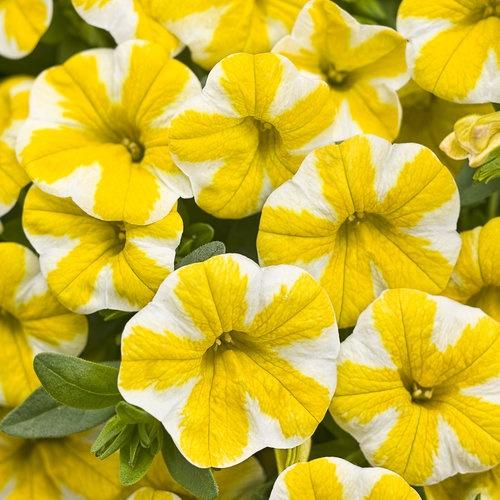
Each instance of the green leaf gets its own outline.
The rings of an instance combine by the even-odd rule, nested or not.
[[[120,450],[120,481],[122,485],[127,486],[135,484],[142,479],[149,469],[155,457],[156,453],[153,453],[151,449],[147,448],[138,448],[133,464],[131,466],[130,447],[126,446]]]
[[[185,459],[176,446],[171,437],[168,433],[164,432],[163,436],[162,453],[165,463],[173,479],[195,496],[203,500],[211,500],[216,498],[218,493],[218,489],[211,469],[204,469],[198,468]]]
[[[456,180],[459,189],[461,206],[465,207],[479,203],[490,196],[496,191],[500,190],[500,179],[496,179],[486,184],[472,180],[475,173],[475,169],[471,168],[466,164],[460,171],[455,180]]]
[[[52,398],[42,387],[35,391],[19,406],[6,415],[0,424],[0,429],[7,434],[28,439],[57,438],[90,429],[108,420],[114,414],[114,408],[109,408],[94,410],[82,410],[65,406]]]
[[[156,421],[153,417],[143,410],[124,401],[120,401],[116,406],[116,412],[121,421],[126,424],[137,424],[141,423],[150,424]]]
[[[95,409],[113,406],[123,399],[122,398],[117,387],[118,369],[111,366],[92,362],[62,354],[45,352],[38,354],[34,361],[34,369],[44,387],[55,399],[68,406],[85,409]]]
[[[473,177],[476,181],[488,183],[500,177],[500,148],[497,148],[488,158],[486,162],[477,169]]]
[[[206,223],[199,222],[190,225],[184,232],[184,236],[190,238],[194,240],[194,249],[199,247],[212,241],[215,233],[214,228],[210,225]]]
[[[179,268],[191,264],[205,261],[212,257],[217,255],[224,254],[226,249],[224,243],[219,241],[215,241],[204,245],[198,248],[182,259],[176,267]]]
[[[500,103],[492,103],[492,105],[495,111],[500,111]]]

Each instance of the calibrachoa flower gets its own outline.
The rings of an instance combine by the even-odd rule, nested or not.
[[[119,388],[125,400],[142,408],[160,420],[186,458],[199,467],[228,467],[240,462],[266,446],[284,448],[296,446],[310,436],[324,416],[335,387],[336,360],[339,342],[333,309],[326,293],[310,275],[293,266],[279,266],[261,269],[251,259],[235,254],[226,254],[179,269],[167,277],[152,302],[129,321],[123,333]]]
[[[29,94],[32,83],[32,79],[28,77],[11,77],[0,83],[0,217],[8,212],[17,201],[20,190],[30,181],[23,167],[18,163],[15,152],[15,146],[18,132],[21,125],[28,115]]]
[[[284,55],[293,62],[304,72],[328,83],[335,114],[335,126],[332,139],[339,140],[361,133],[370,133],[392,140],[397,136],[401,118],[401,109],[396,90],[405,84],[409,76],[405,56],[406,40],[394,30],[386,27],[359,24],[353,17],[329,0],[312,0],[306,4],[298,17],[291,35],[278,42],[273,51]]]
[[[326,457],[307,462],[295,464],[284,470],[278,477],[274,485],[269,500],[301,500],[305,498],[351,500],[375,500],[380,499],[403,500],[419,500],[419,496],[402,478],[393,472],[382,468],[362,468],[340,458]]]
[[[452,499],[483,500],[495,500],[498,496],[500,489],[500,465],[486,472],[474,474],[459,474],[442,482],[435,485],[424,487],[427,500],[448,500]]]
[[[53,3],[52,0],[3,0],[0,4],[0,55],[8,58],[17,59],[23,57],[31,52],[35,47],[49,26],[52,16]]]
[[[177,54],[182,48],[180,41],[167,28],[168,12],[172,10],[177,2],[176,0],[158,0],[154,1],[134,0],[127,1],[119,0],[72,0],[73,5],[82,18],[90,24],[109,31],[117,43],[133,39],[145,39],[160,44],[171,55]]]
[[[408,52],[410,59],[415,61],[413,76],[416,82],[423,88],[444,99],[457,102],[479,103],[500,102],[500,2],[496,0],[435,0],[431,1],[411,0],[403,0],[398,11],[397,29],[409,40]]]
[[[128,497],[128,500],[181,500],[181,497],[180,497],[174,493],[163,490],[159,491],[149,487],[142,487],[136,491]]]
[[[192,195],[188,179],[177,168],[170,157],[169,144],[169,129],[171,117],[188,98],[199,93],[200,85],[193,73],[180,62],[170,59],[160,46],[140,41],[125,42],[116,49],[100,49],[83,52],[71,58],[63,65],[48,69],[36,79],[32,89],[29,118],[21,130],[18,140],[18,155],[33,181],[46,192],[61,197],[71,197],[77,205],[91,215],[104,220],[124,221],[134,224],[148,224],[159,220],[166,216],[179,196],[188,197]]]
[[[301,75],[289,60],[274,54],[236,54],[225,59],[211,71],[202,94],[198,99],[193,99],[184,111],[174,118],[170,132],[171,147],[177,164],[190,178],[197,204],[205,211],[222,218],[240,218],[258,212],[269,193],[293,175],[306,155],[316,147],[331,142],[331,129],[333,104],[328,100],[329,91],[326,84]]]
[[[498,321],[500,321],[500,232],[500,216],[491,220],[483,227],[477,227],[472,230],[461,233],[462,243],[460,254],[449,283],[443,294],[457,301],[480,308]]]
[[[74,314],[63,307],[49,290],[40,270],[38,259],[30,250],[18,244],[12,243],[0,243],[0,405],[12,407],[21,403],[39,384],[32,366],[34,354],[44,351],[53,351],[76,355],[82,351],[87,339],[87,321],[85,317]]]
[[[338,386],[330,410],[337,423],[357,439],[364,454],[372,464],[386,467],[400,474],[411,484],[433,484],[455,474],[482,471],[500,463],[500,406],[498,396],[498,382],[500,375],[500,324],[478,309],[463,305],[444,297],[432,296],[417,290],[400,289],[386,291],[363,312],[352,334],[342,343],[338,371]]]
[[[138,226],[123,222],[107,222],[89,216],[68,199],[58,198],[43,192],[32,186],[25,200],[23,215],[23,227],[29,240],[40,255],[41,269],[52,291],[64,305],[74,311],[87,314],[103,309],[138,310],[149,302],[164,279],[174,268],[175,251],[180,241],[183,225],[182,220],[175,207],[166,217],[150,225]]]
[[[462,118],[455,123],[454,129],[442,142],[440,147],[447,155],[456,160],[468,159],[470,167],[477,167],[483,165],[494,151],[500,150],[500,112],[497,112],[484,115],[473,114]]]
[[[459,211],[459,202],[457,188],[450,173],[427,148],[416,144],[393,145],[375,136],[357,136],[342,143],[318,149],[308,156],[295,176],[271,195],[264,206],[257,241],[260,261],[265,265],[282,263],[299,265],[309,271],[327,290],[331,298],[341,327],[353,326],[362,310],[385,288],[411,287],[438,293],[446,286],[459,253],[460,239],[455,229]]]
[[[8,500],[25,500],[29,499],[58,500],[73,498],[108,500],[117,500],[123,497],[125,491],[120,485],[118,477],[118,455],[113,455],[103,462],[89,453],[91,442],[89,433],[80,433],[60,439],[28,440],[10,437],[0,432],[0,498]]]
[[[192,0],[188,2],[172,2],[176,4],[168,8],[168,28],[179,37],[190,49],[194,61],[204,68],[209,69],[228,55],[239,52],[254,53],[268,52],[276,42],[290,31],[297,15],[307,0],[261,0],[257,1],[223,0]]]
[[[457,173],[464,161],[453,160],[440,149],[440,144],[452,131],[456,121],[470,114],[485,114],[493,111],[491,104],[461,104],[443,100],[419,87],[415,82],[411,81],[399,91],[399,95],[403,109],[403,118],[397,143],[414,142],[421,144],[431,149],[438,157],[453,173]]]

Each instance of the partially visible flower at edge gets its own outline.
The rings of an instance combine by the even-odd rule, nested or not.
[[[29,97],[33,78],[20,76],[7,78],[0,83],[0,217],[9,211],[17,201],[21,189],[30,182],[28,175],[18,161],[16,157],[15,149],[17,137],[21,126],[28,115],[29,107]]]
[[[18,0],[2,0],[0,3],[0,55],[12,59],[19,59],[29,54],[35,47],[49,26],[52,16],[53,4],[53,0],[24,0],[21,2]]]
[[[71,312],[62,306],[49,289],[40,271],[38,258],[32,251],[16,243],[0,243],[0,405],[10,407],[19,405],[39,384],[33,368],[33,358],[38,352],[51,351],[74,355],[78,355],[86,345],[88,327],[86,318]]]
[[[496,320],[500,322],[500,217],[495,217],[482,227],[478,227],[461,233],[462,244],[460,254],[447,287],[442,294],[460,302],[480,308]]]
[[[324,457],[307,462],[293,465],[284,470],[278,477],[273,487],[269,500],[301,500],[305,498],[327,499],[374,500],[379,499],[402,500],[419,500],[419,496],[415,490],[397,474],[389,470],[381,468],[362,468],[340,458],[332,457]]]

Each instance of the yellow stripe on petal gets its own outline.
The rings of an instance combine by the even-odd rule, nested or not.
[[[89,216],[70,200],[51,196],[33,186],[26,197],[23,216],[23,227],[29,239],[40,255],[42,270],[53,292],[64,305],[72,310],[88,314],[101,309],[138,310],[149,302],[162,282],[173,269],[176,248],[181,238],[183,224],[175,206],[166,217],[150,225],[138,226],[122,222],[107,222]]]
[[[118,43],[133,39],[140,39],[156,43],[162,46],[168,54],[174,56],[180,52],[183,46],[181,42],[168,29],[169,10],[173,8],[173,3],[168,0],[149,1],[135,0],[124,2],[120,0],[72,0],[74,7],[83,19],[90,24],[108,31]]]
[[[13,59],[17,59],[25,56],[33,50],[49,26],[52,16],[52,0],[3,0],[0,4],[0,55]]]
[[[228,467],[241,462],[264,446],[282,447],[295,446],[311,435],[323,417],[332,395],[335,384],[335,363],[338,347],[338,335],[332,308],[326,293],[311,276],[297,268],[281,266],[262,269],[244,256],[228,254],[182,268],[167,277],[152,302],[127,324],[123,339],[119,387],[126,400],[143,408],[161,421],[187,459],[202,467]],[[314,366],[309,363],[312,355],[315,360]]]
[[[36,184],[49,194],[70,198],[87,213],[102,220],[123,221],[133,224],[151,224],[166,216],[179,196],[191,197],[189,181],[173,163],[169,150],[169,130],[171,117],[188,98],[199,93],[200,85],[194,74],[184,65],[170,58],[160,46],[139,41],[125,42],[114,50],[104,49],[87,51],[70,58],[64,65],[50,68],[36,79],[32,93],[30,114],[21,132],[17,147],[21,161]]]
[[[415,62],[413,78],[422,88],[446,100],[464,103],[483,103],[500,101],[500,28],[500,6],[496,0],[479,0],[471,2],[464,2],[460,0],[441,0],[433,2],[422,2],[418,0],[403,0],[398,12],[398,30],[410,41],[409,50]]]
[[[225,59],[213,69],[209,76],[201,98],[192,100],[185,110],[174,118],[170,132],[171,146],[177,164],[190,178],[197,204],[206,211],[220,218],[241,218],[258,212],[266,198],[274,188],[291,178],[308,152],[331,141],[332,106],[328,99],[328,87],[324,84],[301,75],[291,63],[281,56],[270,54],[236,54]]]
[[[403,479],[393,472],[380,468],[362,468],[352,464],[345,460],[338,458],[324,457],[304,463],[299,463],[291,466],[281,473],[274,484],[269,500],[336,499],[365,500],[419,500],[419,496]]]
[[[272,193],[264,205],[257,242],[260,260],[265,265],[282,263],[299,265],[313,274],[329,292],[341,327],[353,326],[362,310],[385,288],[410,287],[438,293],[446,286],[458,254],[460,242],[455,229],[459,209],[457,189],[452,177],[431,152],[422,146],[408,144],[392,146],[384,140],[369,136],[357,136],[337,145],[320,148],[308,156],[293,179]]]
[[[30,91],[33,79],[26,77],[11,77],[0,83],[0,217],[9,211],[16,202],[20,191],[29,181],[27,174],[16,158],[15,148],[17,136],[21,125],[28,115]]]
[[[41,274],[37,258],[31,251],[17,244],[11,243],[0,243],[0,340],[2,347],[0,354],[0,404],[11,408],[21,403],[39,384],[33,369],[33,357],[40,351],[51,351],[77,355],[83,350],[87,339],[87,321],[85,317],[74,314],[63,307],[48,288]]]
[[[342,344],[338,373],[338,385],[330,410],[336,421],[359,441],[362,451],[372,464],[389,468],[399,474],[412,484],[433,484],[460,472],[478,472],[490,468],[499,461],[500,443],[497,422],[500,415],[498,396],[498,383],[500,372],[500,325],[478,309],[465,306],[444,297],[432,296],[416,290],[399,289],[386,291],[362,313],[352,335]]]
[[[500,254],[498,246],[500,235],[500,217],[496,217],[488,222],[484,227],[478,227],[472,230],[461,233],[462,247],[457,263],[446,289],[443,294],[460,302],[480,308],[495,319],[500,322],[500,271],[499,264]]]
[[[227,0],[191,0],[187,2],[172,2],[172,6],[164,7],[166,24],[190,49],[194,61],[208,70],[228,55],[242,52],[254,54],[268,52],[276,42],[290,31],[297,15],[307,0],[265,0],[253,1]]]

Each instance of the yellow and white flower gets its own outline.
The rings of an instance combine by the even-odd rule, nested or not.
[[[458,260],[446,289],[443,294],[457,301],[480,308],[496,320],[500,322],[500,248],[499,244],[500,238],[500,217],[496,217],[488,222],[484,227],[477,227],[472,230],[461,233],[462,245]]]
[[[92,442],[90,438],[91,434],[86,432],[59,439],[29,440],[16,438],[0,433],[0,497],[5,500],[62,500],[72,498],[111,500],[118,500],[126,497],[125,490],[120,486],[118,470],[118,455],[116,454],[103,461],[93,456],[89,451]]]
[[[274,485],[269,500],[302,500],[306,498],[317,499],[356,500],[377,500],[381,499],[402,500],[419,500],[419,495],[399,476],[393,472],[382,468],[361,468],[343,459],[331,457],[325,457],[302,463],[294,464],[283,471],[278,477]]]
[[[239,463],[266,446],[283,448],[295,446],[311,436],[327,410],[334,390],[339,339],[333,309],[326,293],[308,273],[291,266],[279,266],[261,269],[249,259],[235,253],[214,257],[204,262],[183,267],[167,277],[152,302],[130,320],[125,328],[122,343],[122,360],[119,377],[119,390],[127,401],[140,407],[160,420],[186,458],[199,467],[228,467]]]
[[[39,254],[41,269],[52,291],[60,302],[73,311],[88,314],[104,309],[136,311],[150,302],[161,283],[174,268],[175,251],[180,241],[183,225],[175,206],[169,214],[158,222],[149,225],[139,226],[123,222],[107,222],[89,216],[70,200],[51,196],[32,186],[26,197],[23,214],[23,226],[28,239]]]
[[[485,114],[493,112],[492,104],[461,104],[443,100],[419,87],[415,82],[411,81],[399,91],[399,95],[403,109],[403,117],[400,131],[396,141],[401,143],[414,142],[421,144],[429,148],[438,156],[439,160],[449,168],[453,173],[457,173],[464,161],[452,159],[440,149],[440,144],[454,129],[455,122],[464,117],[471,114]]]
[[[171,117],[189,97],[199,94],[200,84],[194,74],[180,62],[169,58],[160,46],[141,41],[130,41],[112,49],[94,49],[75,55],[63,65],[48,69],[35,80],[31,93],[29,117],[19,134],[17,148],[18,156],[30,176],[39,187],[50,194],[61,197],[69,197],[86,212],[97,218],[134,224],[150,224],[166,216],[179,196],[192,197],[189,181],[177,168],[170,157],[169,130]]]
[[[128,497],[128,500],[181,500],[181,497],[174,493],[163,490],[156,490],[150,487],[141,487]]]
[[[478,167],[483,165],[494,151],[500,151],[500,112],[496,112],[483,115],[475,114],[463,117],[455,123],[453,131],[443,139],[440,148],[450,157],[456,160],[468,159],[470,167]]]
[[[500,0],[435,0],[431,1],[411,0],[403,0],[398,11],[397,27],[399,32],[409,40],[408,51],[408,59],[414,61],[413,78],[422,88],[444,99],[456,102],[473,103],[500,102]]]
[[[500,403],[498,391],[500,376],[500,324],[478,309],[463,305],[444,297],[429,295],[416,289],[387,290],[362,313],[353,333],[342,343],[338,369],[338,385],[330,410],[337,423],[356,438],[370,463],[391,469],[412,484],[432,484],[458,473],[486,471],[500,462]]]
[[[474,474],[459,474],[435,485],[424,487],[427,500],[451,500],[455,499],[468,500],[497,500],[500,489],[500,465],[486,472]]]
[[[271,191],[294,175],[305,155],[316,147],[331,142],[333,106],[329,99],[329,90],[326,84],[301,75],[291,62],[281,56],[273,54],[236,54],[225,59],[213,69],[201,96],[192,100],[185,110],[174,118],[170,132],[171,147],[177,164],[190,178],[197,204],[205,211],[222,218],[241,218],[258,212]]]
[[[0,406],[12,407],[21,403],[39,384],[32,366],[34,357],[38,352],[53,351],[74,355],[78,355],[85,347],[87,336],[87,318],[70,312],[61,305],[50,291],[40,271],[38,259],[30,250],[18,244],[12,243],[0,243]]]
[[[184,3],[170,0],[157,0],[153,1],[135,0],[72,0],[73,5],[82,18],[91,25],[107,30],[113,37],[118,44],[133,39],[142,39],[160,44],[168,54],[174,56],[182,49],[183,45],[167,28],[167,21],[169,17],[169,11],[173,9],[176,3]]]
[[[0,55],[12,59],[17,59],[25,56],[33,50],[49,26],[52,16],[53,4],[52,0],[3,0],[0,4]]]
[[[272,51],[288,57],[297,67],[308,75],[327,82],[330,88],[330,97],[334,106],[335,119],[332,140],[342,140],[360,133],[367,133],[376,135],[392,140],[397,136],[401,119],[401,108],[396,91],[408,81],[409,75],[405,57],[406,40],[397,32],[387,27],[360,24],[356,19],[329,0],[312,0],[307,3],[299,15],[291,34],[278,42]]]
[[[383,139],[372,136],[357,136],[339,144],[318,149],[307,157],[295,177],[271,194],[263,209],[257,243],[260,261],[264,265],[284,263],[298,265],[309,271],[327,290],[333,303],[340,327],[353,326],[362,310],[385,288],[411,287],[438,294],[446,286],[459,253],[460,239],[456,232],[459,204],[457,187],[450,173],[427,148],[416,144],[392,145]]]
[[[191,0],[188,2],[177,1],[166,9],[168,15],[167,25],[190,49],[194,61],[208,70],[228,55],[241,52],[250,53],[259,53],[268,52],[276,42],[290,31],[299,12],[307,0]]]
[[[0,217],[9,211],[16,202],[18,198],[20,190],[29,183],[29,178],[24,169],[17,160],[15,150],[16,141],[20,126],[28,116],[29,102],[29,96],[33,78],[25,77],[11,77],[0,83]]]

